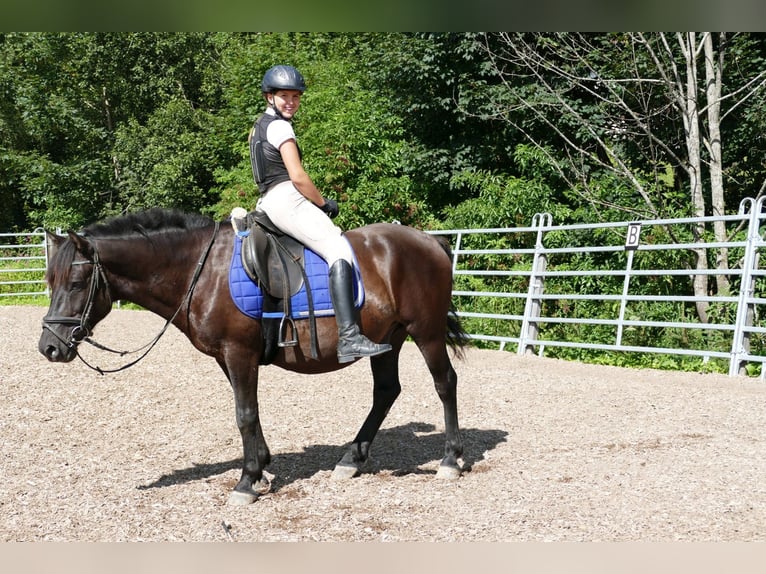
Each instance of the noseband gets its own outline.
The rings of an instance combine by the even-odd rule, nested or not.
[[[97,251],[94,246],[93,260],[75,261],[71,265],[93,264],[94,268],[91,275],[88,294],[85,306],[80,317],[45,316],[42,321],[44,329],[48,329],[52,334],[69,348],[75,347],[93,332],[90,318],[98,292],[103,286],[111,308],[112,301],[107,279]],[[65,340],[50,327],[53,325],[70,325],[74,326]]]

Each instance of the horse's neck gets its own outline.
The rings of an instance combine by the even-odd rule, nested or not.
[[[193,250],[199,250],[199,241],[190,235],[186,238],[178,237],[165,237],[151,242],[143,238],[118,241],[110,241],[102,256],[108,274],[112,298],[137,304],[167,319],[171,316],[182,302],[194,271],[198,257]]]

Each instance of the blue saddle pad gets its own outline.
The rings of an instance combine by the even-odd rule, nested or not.
[[[250,279],[243,267],[241,257],[242,237],[235,236],[229,275],[229,288],[234,303],[241,312],[253,318],[281,318],[284,313],[263,313],[263,293],[260,287]],[[328,265],[318,254],[308,248],[304,248],[305,271],[311,290],[314,306],[314,315],[319,316],[334,316],[334,309],[331,302],[329,290]],[[309,318],[309,308],[305,283],[298,292],[291,297],[291,315],[293,319]],[[364,301],[364,290],[357,264],[355,259],[354,264],[355,283],[354,288],[355,306],[360,309]]]

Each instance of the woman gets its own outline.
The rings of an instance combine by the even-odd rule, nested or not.
[[[391,345],[374,343],[362,335],[356,322],[353,293],[353,256],[351,248],[341,231],[331,220],[338,214],[339,208],[334,200],[324,198],[303,168],[301,154],[291,122],[300,105],[301,97],[306,88],[302,75],[293,66],[279,65],[268,69],[262,80],[262,94],[268,104],[266,110],[255,122],[249,136],[251,159],[254,177],[260,193],[255,210],[265,212],[279,229],[295,238],[322,257],[329,265],[329,287],[338,327],[338,359],[340,363],[350,362],[359,358],[378,355],[391,350]]]

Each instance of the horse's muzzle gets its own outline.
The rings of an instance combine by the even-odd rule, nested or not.
[[[51,362],[70,362],[75,358],[77,354],[75,345],[66,345],[61,339],[54,335],[50,329],[44,329],[40,338],[38,346],[39,351]]]

